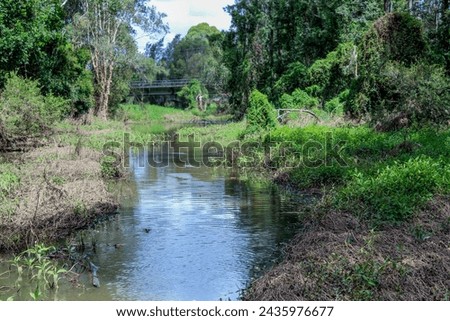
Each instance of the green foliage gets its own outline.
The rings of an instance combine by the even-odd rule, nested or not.
[[[78,116],[87,113],[94,105],[94,88],[92,72],[86,68],[86,66],[90,59],[90,54],[88,50],[84,49],[79,49],[75,52],[76,56],[71,59],[74,65],[74,69],[72,73],[67,73],[67,81],[70,82],[70,93],[71,109],[70,113],[74,116]]]
[[[193,109],[195,108],[202,109],[207,106],[199,106],[197,97],[201,96],[204,104],[208,98],[208,91],[202,83],[198,80],[194,79],[188,85],[183,87],[177,94],[177,96],[185,100],[188,107]]]
[[[1,170],[0,175],[0,198],[7,196],[19,185],[20,181],[19,177],[15,174],[5,165],[0,165]]]
[[[338,96],[325,103],[324,109],[326,112],[341,116],[344,114],[345,103],[347,100],[350,92],[349,90],[345,90]]]
[[[119,178],[121,177],[121,173],[120,168],[119,169],[120,164],[117,164],[117,159],[113,157],[109,156],[107,156],[102,158],[101,163],[101,171],[102,177],[106,178],[107,179],[112,179]]]
[[[12,73],[8,79],[5,88],[0,97],[0,125],[4,130],[9,139],[39,134],[48,129],[67,112],[67,102],[61,98],[56,97],[49,95],[45,98],[41,93],[37,81],[23,79]]]
[[[217,92],[222,93],[228,78],[229,72],[223,63],[223,51],[222,44],[224,35],[215,27],[205,23],[201,23],[191,27],[184,38],[178,37],[171,43],[162,55],[162,63],[166,64],[170,71],[170,78],[195,79],[200,80],[203,84],[207,84],[208,88],[213,89]]]
[[[310,89],[316,97],[320,97],[322,100],[326,101],[331,99],[350,86],[351,82],[357,75],[357,47],[352,43],[343,43],[338,46],[337,49],[329,53],[326,58],[317,60],[308,70]]]
[[[285,93],[292,92],[298,88],[304,88],[309,79],[308,74],[308,69],[305,65],[300,62],[296,62],[289,65],[287,69],[276,82],[274,86],[274,91],[275,97],[281,97]]]
[[[394,13],[385,16],[377,20],[365,36],[361,48],[362,62],[360,68],[361,74],[359,78],[353,85],[346,106],[346,112],[354,116],[369,116],[374,123],[378,121],[380,129],[393,130],[405,127],[448,123],[450,111],[448,105],[449,97],[449,80],[442,68],[431,65],[427,62],[429,55],[429,46],[425,38],[423,28],[419,20],[403,13]]]
[[[309,109],[318,108],[320,103],[318,99],[310,96],[307,92],[300,89],[296,89],[291,95],[285,94],[281,97],[280,104],[282,108],[287,109]]]
[[[359,112],[366,113],[371,116],[373,122],[379,122],[380,128],[384,130],[395,130],[404,127],[434,125],[446,125],[450,119],[450,108],[448,104],[450,100],[450,81],[442,68],[422,63],[408,67],[392,62],[385,65],[371,82],[371,88],[365,83],[358,93],[352,92],[355,105],[360,108]]]
[[[373,50],[377,50],[377,54],[381,58],[379,62],[384,63],[391,60],[410,65],[426,57],[429,53],[429,45],[425,37],[423,25],[419,20],[407,13],[394,13],[386,15],[375,22],[373,26],[365,36],[363,54],[365,56],[371,55]]]
[[[333,197],[337,205],[352,213],[360,215],[374,224],[398,222],[412,217],[420,208],[437,195],[447,195],[450,191],[450,168],[446,160],[450,157],[450,131],[421,130],[410,134],[406,142],[404,133],[379,133],[367,127],[332,128],[323,126],[311,126],[297,129],[281,127],[271,131],[265,141],[265,147],[288,146],[288,153],[282,157],[272,154],[271,164],[276,168],[284,168],[291,184],[303,189],[325,187],[330,189],[334,187]],[[314,142],[318,148],[304,151],[309,142]],[[345,163],[326,161],[335,159],[338,155]],[[319,161],[308,165],[308,160]]]
[[[44,96],[51,94],[71,100],[74,111],[89,108],[92,104],[92,91],[87,83],[93,80],[86,68],[88,58],[83,49],[76,49],[70,43],[64,27],[64,13],[59,0],[46,1],[42,0],[18,1],[5,0],[0,2],[0,89],[4,89],[9,73],[13,72],[22,77],[37,80]]]
[[[117,119],[126,121],[127,120],[138,122],[156,122],[160,123],[166,121],[181,122],[186,121],[190,119],[192,115],[187,111],[175,108],[165,107],[154,105],[121,105],[117,113]]]
[[[59,267],[58,263],[50,259],[49,255],[57,250],[53,247],[47,247],[42,244],[36,244],[35,246],[18,255],[11,261],[11,265],[17,269],[18,274],[18,278],[17,282],[19,289],[24,281],[31,284],[26,285],[36,289],[29,293],[32,299],[37,300],[41,299],[45,291],[57,289],[62,275],[67,272],[64,268]]]
[[[377,171],[376,175],[368,175],[357,171],[353,173],[352,178],[349,184],[340,194],[341,201],[345,207],[351,209],[357,213],[378,223],[395,222],[403,221],[412,217],[416,210],[430,201],[435,193],[444,189],[444,182],[448,182],[450,175],[450,167],[440,162],[424,157],[419,157],[411,159],[404,163],[395,162],[393,165],[387,166]]]
[[[254,90],[250,97],[249,103],[249,107],[247,113],[247,121],[248,131],[251,132],[263,129],[265,130],[275,128],[277,125],[276,115],[275,110],[268,100],[267,96],[256,90]]]

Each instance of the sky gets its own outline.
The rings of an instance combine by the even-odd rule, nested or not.
[[[178,34],[186,35],[189,28],[200,23],[205,22],[216,27],[220,30],[228,30],[231,22],[231,18],[223,9],[225,6],[234,4],[234,0],[151,0],[149,4],[156,7],[158,11],[165,13],[168,16],[164,19],[170,25],[170,33],[165,37],[166,43],[169,42]],[[149,39],[141,34],[139,34],[137,39],[140,50],[143,50]]]

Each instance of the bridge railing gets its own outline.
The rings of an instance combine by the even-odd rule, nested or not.
[[[173,79],[169,80],[159,80],[151,82],[147,81],[132,81],[130,84],[130,88],[133,89],[138,89],[165,88],[181,88],[189,84],[190,80],[188,79]]]

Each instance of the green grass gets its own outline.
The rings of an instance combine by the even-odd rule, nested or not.
[[[411,132],[379,133],[368,127],[343,127],[310,126],[303,128],[279,127],[266,136],[264,142],[267,151],[271,146],[271,166],[288,174],[291,182],[301,189],[325,188],[333,192],[336,207],[349,211],[367,219],[376,225],[380,224],[401,222],[413,217],[415,213],[436,195],[448,195],[450,191],[450,130],[443,131],[427,129]],[[288,156],[279,151],[287,146]]]
[[[359,215],[374,221],[378,224],[388,222],[396,222],[403,221],[413,216],[417,209],[423,206],[437,194],[449,193],[450,171],[450,165],[424,156],[408,160],[404,163],[396,162],[392,165],[387,165],[375,174],[365,174],[360,171],[355,171],[350,177],[348,184],[336,196],[345,209],[356,211]]]
[[[430,200],[438,195],[448,195],[450,191],[450,130],[437,130],[427,129],[405,132],[380,133],[366,126],[337,126],[312,125],[302,128],[290,128],[286,126],[279,126],[268,133],[261,131],[255,136],[244,136],[247,124],[243,122],[203,127],[184,127],[177,130],[180,140],[185,141],[190,135],[202,143],[217,142],[225,146],[237,141],[242,144],[251,140],[261,143],[261,147],[248,158],[244,153],[236,163],[243,167],[249,167],[248,160],[255,162],[251,167],[261,169],[269,167],[285,174],[291,184],[302,190],[314,188],[326,189],[331,192],[335,207],[365,218],[376,225],[401,222],[409,219]],[[95,133],[80,138],[73,134],[67,134],[65,139],[75,145],[81,138],[83,146],[101,150],[106,142],[114,141],[122,143],[124,132],[130,133],[132,142],[145,144],[156,139],[158,135],[168,130],[167,123],[177,119],[186,119],[192,116],[191,112],[166,107],[125,105],[122,111],[132,123],[126,130],[123,122],[115,121],[102,122],[97,120],[89,126],[82,126],[80,130]]]
[[[127,120],[135,122],[185,122],[190,120],[193,116],[191,112],[180,109],[167,107],[163,107],[155,105],[122,105],[117,113],[116,118],[122,120]]]

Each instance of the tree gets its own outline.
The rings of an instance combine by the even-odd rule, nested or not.
[[[59,0],[33,0],[27,1],[1,0],[0,5],[0,89],[4,87],[6,79],[10,72],[14,72],[19,76],[39,81],[40,86],[44,95],[52,94],[70,99],[74,110],[89,108],[91,104],[92,87],[88,85],[92,78],[90,74],[86,69],[88,58],[84,50],[75,49],[66,35],[64,21],[65,15]]]
[[[96,109],[91,113],[104,119],[108,116],[111,91],[114,77],[118,64],[127,62],[129,36],[135,32],[134,27],[138,27],[151,36],[167,31],[168,27],[163,23],[164,14],[158,12],[154,6],[149,6],[148,1],[142,0],[83,0],[81,14],[77,14],[74,20],[74,29],[75,41],[80,45],[89,48],[91,55],[91,62],[95,80],[96,90]]]
[[[149,57],[158,62],[160,62],[164,57],[164,42],[165,38],[163,36],[158,42],[154,43],[149,43],[146,45],[145,52],[145,56]]]
[[[450,82],[442,67],[430,64],[430,54],[428,42],[424,32],[422,22],[407,13],[391,13],[380,18],[374,23],[372,28],[367,32],[361,45],[361,70],[360,77],[353,83],[346,109],[350,115],[365,117],[377,124],[379,129],[390,130],[413,126],[421,126],[431,124],[447,124],[450,119],[450,110],[448,106],[450,87]]]
[[[221,75],[216,74],[221,67],[222,57],[222,41],[223,37],[221,33],[217,28],[206,23],[202,23],[190,28],[186,36],[179,41],[174,45],[172,55],[169,59],[170,74],[172,78],[177,78],[198,79],[204,83],[216,83],[216,78]]]

